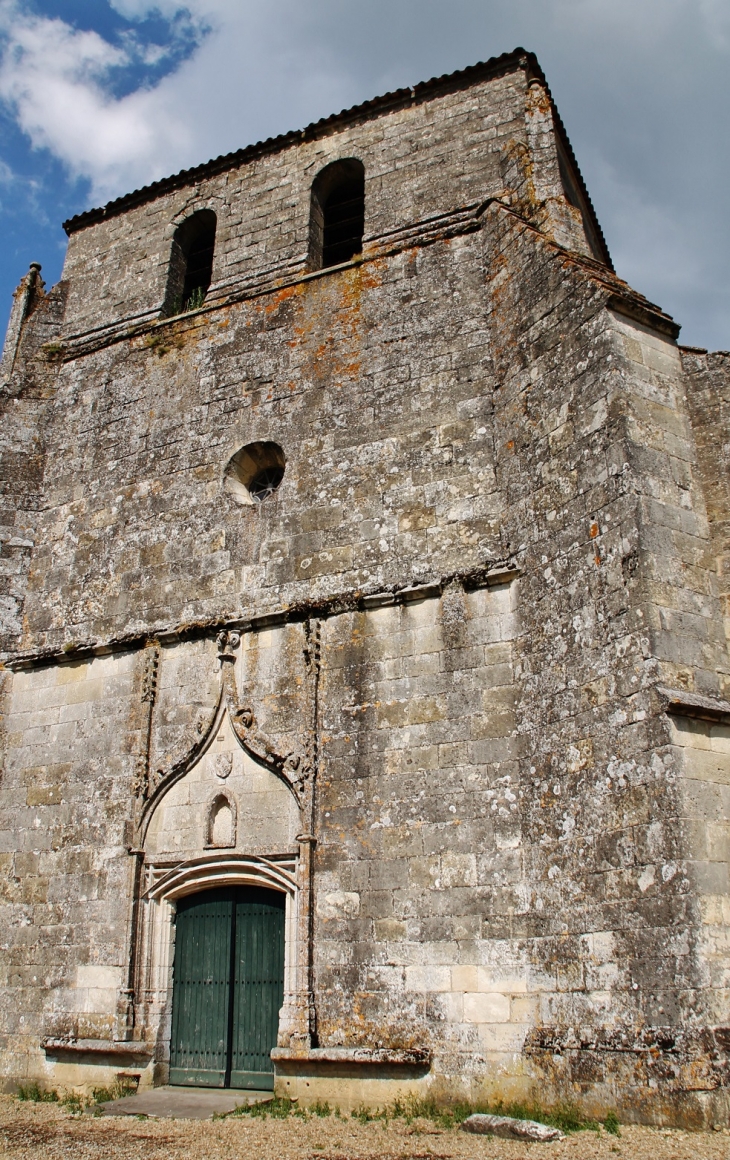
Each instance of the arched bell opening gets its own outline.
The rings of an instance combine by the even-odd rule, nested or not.
[[[215,212],[207,207],[194,212],[176,228],[172,241],[167,282],[162,316],[166,317],[201,308],[212,281],[217,221]]]
[[[309,255],[308,263],[311,270],[321,269],[350,261],[362,252],[365,216],[365,170],[362,162],[356,158],[345,158],[330,163],[316,176],[311,189]]]

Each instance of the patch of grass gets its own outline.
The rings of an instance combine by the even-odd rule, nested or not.
[[[393,1119],[403,1119],[409,1124],[416,1119],[425,1119],[445,1128],[452,1128],[468,1116],[472,1110],[471,1106],[466,1104],[459,1104],[452,1106],[439,1105],[432,1097],[422,1098],[411,1096],[404,1100],[400,1099],[395,1100],[383,1110],[383,1116],[386,1120]]]
[[[576,1106],[568,1103],[546,1108],[535,1102],[508,1102],[500,1100],[486,1104],[459,1102],[450,1105],[440,1104],[432,1097],[409,1096],[379,1108],[361,1105],[350,1112],[350,1118],[364,1124],[380,1121],[385,1126],[390,1120],[403,1119],[409,1125],[416,1119],[427,1120],[445,1129],[457,1128],[469,1115],[476,1113],[500,1115],[520,1119],[534,1120],[558,1128],[566,1134],[584,1130],[600,1131],[600,1123],[584,1116]],[[287,1097],[277,1097],[265,1103],[244,1105],[225,1115],[284,1119],[293,1115],[306,1120],[316,1117],[342,1117],[339,1107],[332,1108],[328,1102],[318,1100],[307,1108],[299,1106],[298,1102]],[[603,1122],[605,1130],[614,1135],[620,1135],[619,1124],[616,1114],[610,1111]]]
[[[363,1124],[386,1118],[386,1110],[374,1109],[364,1105],[363,1105],[351,1111],[351,1118],[357,1120]]]
[[[169,336],[165,335],[153,334],[146,337],[144,341],[144,345],[158,355],[160,358],[167,354],[171,348],[170,343],[166,340]]]
[[[410,1123],[415,1119],[426,1119],[445,1129],[457,1127],[470,1115],[476,1113],[500,1115],[520,1119],[533,1120],[556,1127],[566,1133],[584,1130],[600,1130],[596,1121],[585,1118],[575,1106],[567,1103],[547,1108],[536,1103],[497,1101],[493,1103],[473,1105],[467,1102],[459,1102],[449,1105],[438,1104],[432,1097],[421,1098],[410,1097],[404,1100],[396,1100],[379,1113],[367,1112],[367,1118],[359,1110],[356,1118],[370,1119],[379,1118],[392,1119],[401,1118]]]
[[[293,1116],[306,1121],[315,1117],[325,1118],[332,1116],[342,1119],[339,1106],[331,1107],[327,1101],[317,1101],[309,1108],[301,1107],[296,1098],[292,1099],[288,1097],[275,1097],[274,1099],[260,1103],[240,1105],[231,1112],[218,1114],[213,1118],[227,1118],[231,1116],[241,1116],[246,1115],[258,1118],[265,1118],[269,1117],[282,1119]]]
[[[620,1123],[616,1114],[615,1111],[610,1111],[603,1120],[603,1126],[606,1132],[615,1136],[620,1137],[621,1133],[620,1128]]]
[[[62,1102],[63,1105],[71,1115],[80,1115],[84,1112],[85,1102],[82,1096],[75,1092],[67,1092],[64,1096]]]
[[[58,1092],[54,1089],[41,1089],[36,1081],[32,1081],[29,1085],[19,1085],[17,1095],[18,1100],[22,1101],[41,1102],[51,1102],[55,1103],[59,1102],[59,1097]]]
[[[274,1099],[264,1102],[239,1105],[231,1112],[223,1116],[239,1116],[248,1115],[254,1118],[265,1118],[269,1116],[273,1118],[282,1119],[286,1118],[297,1110],[296,1102],[287,1097],[274,1097]]]
[[[99,1105],[109,1101],[123,1098],[137,1093],[137,1084],[132,1080],[127,1080],[121,1079],[116,1081],[111,1085],[106,1087],[94,1088],[92,1092],[92,1099],[95,1104]]]
[[[331,1116],[333,1112],[328,1102],[318,1100],[308,1109],[312,1115],[322,1118]]]
[[[181,295],[175,296],[169,304],[165,312],[167,317],[174,317],[181,314],[201,308],[204,303],[206,296],[206,291],[201,287],[197,287],[192,292],[184,301]]]
[[[156,333],[148,334],[143,341],[143,345],[161,358],[174,349],[182,349],[185,345],[185,335],[172,333],[166,328],[162,333]]]
[[[124,1097],[136,1093],[136,1084],[132,1081],[126,1081],[122,1079],[107,1087],[94,1088],[90,1098],[73,1091],[67,1091],[60,1095],[56,1089],[42,1089],[36,1080],[26,1085],[18,1085],[17,1100],[48,1103],[58,1103],[73,1115],[79,1115],[88,1107],[94,1108],[94,1114],[104,1114],[100,1105],[108,1101]]]
[[[475,1112],[507,1116],[517,1119],[532,1120],[557,1128],[567,1134],[579,1131],[588,1130],[599,1131],[598,1122],[585,1117],[575,1105],[568,1103],[559,1104],[552,1107],[545,1107],[537,1103],[513,1102],[505,1102],[500,1100],[491,1105],[477,1107],[471,1110]]]
[[[186,312],[198,309],[203,305],[206,295],[206,291],[201,287],[196,287],[183,305],[183,311]]]

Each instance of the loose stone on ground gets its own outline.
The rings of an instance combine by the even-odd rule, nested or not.
[[[532,1120],[518,1119],[507,1116],[475,1113],[464,1120],[461,1126],[462,1130],[473,1134],[492,1135],[499,1137],[544,1142],[559,1140],[564,1138],[564,1133],[558,1129]]]

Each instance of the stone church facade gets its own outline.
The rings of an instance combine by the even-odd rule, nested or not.
[[[62,280],[47,293],[35,266],[17,289],[2,361],[2,779],[0,783],[0,1068],[4,1085],[95,1086],[115,1079],[260,1087],[352,1107],[412,1092],[441,1100],[537,1097],[640,1120],[703,1124],[727,1119],[730,1037],[730,715],[727,642],[730,356],[678,346],[678,325],[617,277],[566,134],[536,58],[522,50],[388,96],[169,178],[72,219]]]

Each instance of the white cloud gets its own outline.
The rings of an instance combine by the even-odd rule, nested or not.
[[[538,53],[559,103],[620,272],[668,309],[704,332],[708,308],[700,293],[723,295],[730,259],[720,193],[730,181],[724,102],[730,35],[730,4],[723,0],[479,0],[333,0],[108,0],[133,25],[112,44],[94,32],[81,32],[62,20],[29,14],[20,0],[0,0],[0,96],[35,146],[49,149],[73,175],[89,178],[96,204],[177,170],[309,122],[381,92],[458,68],[522,44]],[[114,96],[113,82],[122,69],[158,65],[169,50],[145,41],[142,20],[154,14],[168,20],[174,53],[182,42],[196,45],[167,75],[124,96]]]
[[[47,148],[64,163],[73,176],[90,178],[94,200],[103,200],[278,130],[292,102],[304,111],[285,126],[293,128],[337,104],[337,91],[348,87],[340,71],[325,61],[327,53],[314,49],[303,55],[294,30],[298,19],[296,0],[278,2],[281,23],[272,20],[254,0],[199,0],[183,9],[176,3],[115,0],[115,8],[130,18],[140,18],[156,10],[199,31],[201,43],[191,56],[154,86],[142,86],[126,96],[114,97],[109,86],[115,70],[141,60],[154,64],[159,58],[159,46],[141,45],[131,34],[121,38],[121,45],[112,45],[95,32],[77,30],[65,22],[24,12],[16,0],[0,0],[0,36],[5,41],[0,61],[0,99],[13,109],[17,122],[36,148]]]
[[[60,20],[25,14],[13,0],[0,0],[0,30],[6,40],[0,63],[0,96],[15,112],[18,124],[37,148],[48,148],[76,176],[90,177],[97,193],[117,191],[135,170],[143,179],[174,165],[177,152],[187,144],[185,117],[167,118],[164,125],[155,120],[151,106],[154,90],[142,89],[116,100],[106,89],[112,70],[133,63],[135,46],[115,47],[93,31],[80,31]]]
[[[126,19],[133,20],[143,19],[148,16],[157,14],[170,19],[181,13],[192,13],[194,9],[200,10],[207,6],[199,3],[180,3],[175,0],[109,0],[110,6]],[[207,7],[216,7],[214,3]]]

